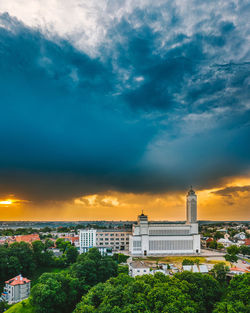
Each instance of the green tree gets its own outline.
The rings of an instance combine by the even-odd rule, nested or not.
[[[239,247],[238,247],[235,245],[231,245],[231,246],[227,248],[227,253],[230,254],[235,254],[235,255],[239,253]]]
[[[5,312],[8,308],[9,307],[7,303],[8,302],[2,301],[0,301],[0,313],[1,313]]]
[[[101,283],[95,286],[83,297],[81,302],[77,306],[74,313],[84,313],[88,312],[95,313],[113,312],[128,313],[139,313],[143,312],[148,313],[166,313],[171,312],[178,313],[187,312],[192,313],[211,312],[211,309],[220,296],[220,286],[218,282],[208,275],[196,274],[186,272],[171,278],[161,273],[157,273],[154,275],[144,275],[139,277],[133,278],[125,274],[120,274],[118,277],[109,279],[106,283]]]
[[[183,265],[194,265],[194,261],[190,259],[185,259],[187,258],[183,259],[182,264]]]
[[[214,241],[209,242],[208,241],[207,246],[212,249],[217,249],[217,243],[214,239]]]
[[[44,243],[45,249],[46,250],[49,248],[54,247],[54,242],[48,238],[46,238]]]
[[[226,275],[229,271],[229,267],[223,262],[220,262],[220,263],[215,264],[211,272],[214,278],[218,280],[222,284],[226,282]]]
[[[77,262],[73,264],[71,268],[71,272],[72,276],[77,278],[85,282],[85,284],[89,286],[93,286],[99,282],[104,282],[109,278],[117,275],[117,270],[118,266],[116,262],[112,258],[108,256],[102,256],[97,248],[90,248],[89,252],[79,255],[77,259]]]
[[[62,251],[64,253],[69,245],[70,247],[71,245],[72,244],[68,241],[64,241],[66,240],[62,238],[58,238],[56,241],[56,247]]]
[[[250,290],[250,274],[244,274],[242,275],[238,275],[236,276],[231,280],[224,299],[220,302],[216,304],[215,308],[212,313],[246,313],[250,312],[250,296],[249,298]]]
[[[222,232],[216,231],[214,235],[214,239],[217,240],[221,238],[224,238],[224,234]]]
[[[242,245],[239,249],[239,253],[243,254],[244,255],[250,255],[250,247],[245,245]]]
[[[238,258],[236,254],[226,254],[224,257],[226,261],[230,262],[232,264],[237,262],[238,260]]]
[[[66,252],[66,256],[67,264],[70,264],[75,263],[78,255],[77,247],[76,249],[74,246],[69,246],[68,248],[67,246]]]
[[[217,249],[220,250],[224,248],[223,244],[221,243],[217,243]]]
[[[31,293],[31,302],[34,307],[37,313],[56,313],[58,312],[63,313],[67,313],[72,311],[76,303],[80,300],[81,294],[85,291],[82,285],[80,284],[78,279],[70,277],[68,274],[58,273],[44,273],[38,280],[37,284],[32,288]]]

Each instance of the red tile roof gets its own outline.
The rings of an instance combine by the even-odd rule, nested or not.
[[[229,270],[234,271],[242,272],[246,272],[248,271],[241,268],[235,267],[233,267]]]
[[[15,237],[16,241],[19,242],[23,241],[26,242],[30,243],[37,240],[40,240],[40,238],[38,234],[32,234],[28,235],[19,235]]]
[[[243,241],[245,241],[245,245],[250,246],[250,238],[248,238]]]
[[[22,277],[21,273],[20,275],[17,276],[7,281],[5,281],[6,284],[10,284],[12,286],[18,285],[22,285],[30,282],[30,280],[26,278]]]

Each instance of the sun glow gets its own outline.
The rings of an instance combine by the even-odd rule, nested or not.
[[[13,204],[13,200],[8,199],[6,200],[0,201],[0,205],[9,205]]]

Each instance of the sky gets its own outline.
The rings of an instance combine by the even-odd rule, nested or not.
[[[250,216],[250,28],[249,18],[250,4],[247,0],[236,1],[168,0],[161,1],[135,0],[70,0],[7,0],[0,3],[0,220],[134,220],[143,208],[152,220],[185,220],[185,196],[191,184],[198,193],[198,218],[204,220],[249,220]]]

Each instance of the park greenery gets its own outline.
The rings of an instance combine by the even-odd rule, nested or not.
[[[245,313],[249,312],[249,274],[245,274],[235,278],[231,281],[228,287],[224,285],[224,275],[220,276],[218,272],[218,277],[223,278],[223,284],[212,276],[207,274],[186,272],[175,274],[173,278],[160,273],[150,275],[138,276],[134,278],[124,274],[119,275],[118,277],[109,279],[106,283],[100,283],[93,287],[87,294],[83,296],[81,302],[77,304],[74,313],[138,313],[142,312],[149,313],[167,313],[171,312],[178,313],[207,313],[211,312],[216,313]],[[237,297],[237,288],[239,288],[239,294]],[[218,269],[220,273],[222,269]],[[233,305],[237,305],[235,309]]]
[[[76,250],[70,243],[60,239],[56,241],[56,247],[62,251],[62,257],[56,257],[48,250],[51,244],[48,240],[44,242],[38,241],[28,244],[22,242],[0,247],[0,279],[3,281],[20,273],[29,278],[43,268],[51,269],[59,267],[60,271],[40,272],[40,276],[33,282],[30,298],[9,308],[6,313],[101,313],[183,313],[249,313],[250,274],[236,276],[229,283],[226,275],[230,269],[223,262],[215,264],[212,271],[208,274],[193,273],[186,271],[170,276],[166,276],[161,273],[139,276],[133,278],[128,275],[128,266],[124,265],[128,257],[122,254],[115,254],[111,257],[101,255],[97,248],[92,248],[86,253],[79,255]],[[200,258],[184,258],[182,265],[200,264]],[[236,255],[239,251],[234,246],[227,250],[228,255]],[[6,308],[3,303],[0,312],[4,312]]]
[[[1,289],[3,286],[3,282],[8,279],[22,273],[22,275],[29,278],[32,280],[38,271],[40,273],[43,268],[47,270],[49,268],[64,268],[75,262],[78,254],[77,249],[68,242],[67,243],[65,248],[61,257],[55,257],[53,253],[49,248],[53,245],[53,242],[48,239],[44,242],[40,241],[35,241],[31,244],[24,242],[16,242],[9,245],[7,244],[0,246],[0,277]]]

